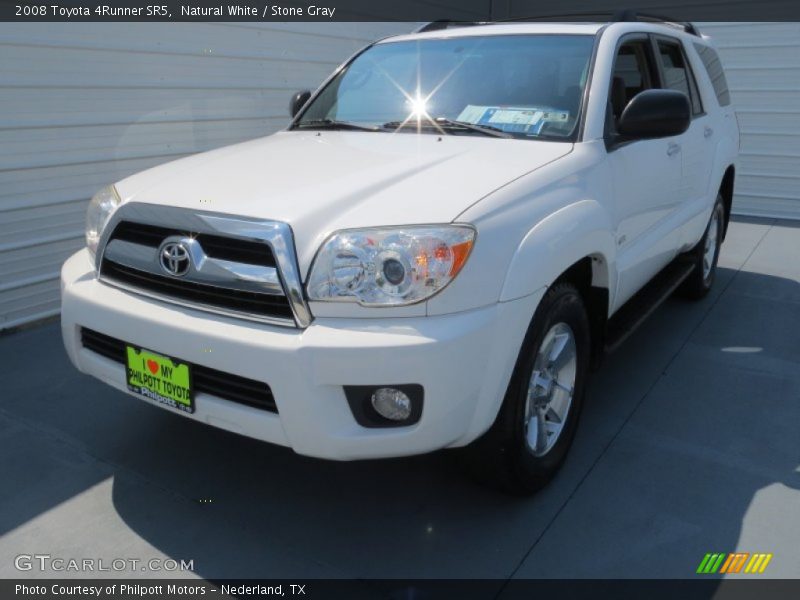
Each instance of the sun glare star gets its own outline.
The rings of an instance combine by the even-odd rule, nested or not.
[[[427,104],[426,99],[418,95],[409,100],[411,107],[411,116],[413,117],[422,118],[427,116]]]

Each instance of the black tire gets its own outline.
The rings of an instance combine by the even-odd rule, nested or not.
[[[557,283],[548,290],[537,309],[525,338],[501,408],[495,422],[488,432],[465,449],[463,453],[469,472],[481,482],[514,494],[528,495],[541,488],[552,479],[562,464],[573,441],[583,401],[590,360],[590,329],[589,320],[580,293],[571,283]],[[556,324],[567,324],[571,330],[575,344],[575,376],[572,399],[561,430],[552,447],[543,456],[536,456],[526,440],[526,410],[528,390],[538,353],[547,334]]]
[[[695,264],[695,268],[678,289],[680,295],[691,300],[699,300],[706,296],[713,286],[722,239],[725,226],[725,211],[722,196],[718,194],[710,219],[703,237],[693,249],[687,253],[690,258]],[[709,263],[710,268],[706,269],[706,245],[710,236],[713,237],[714,248],[713,259]],[[716,228],[715,236],[712,227]]]

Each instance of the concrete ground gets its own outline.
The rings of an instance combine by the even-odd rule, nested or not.
[[[460,577],[499,579],[569,577],[692,577],[705,552],[767,552],[775,554],[764,576],[800,578],[800,225],[767,221],[733,222],[712,295],[697,304],[671,298],[593,377],[578,437],[563,471],[547,489],[530,499],[510,498],[479,487],[464,478],[448,453],[392,461],[335,463],[299,457],[286,450],[200,425],[133,399],[75,371],[66,360],[56,322],[0,338],[0,577],[42,576],[38,569],[22,574],[13,567],[16,555],[42,553],[65,558],[167,558],[193,560],[195,577],[365,578]],[[153,576],[159,573],[123,572],[127,576]]]

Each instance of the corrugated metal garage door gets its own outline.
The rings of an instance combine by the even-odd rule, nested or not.
[[[700,31],[713,37],[724,65],[741,129],[741,164],[737,178],[733,211],[739,214],[800,219],[800,23],[699,23]]]
[[[0,296],[0,330],[59,312],[58,273],[63,259],[83,245],[84,212],[87,199],[100,187],[137,171],[186,155],[270,133],[286,125],[289,96],[297,89],[313,88],[341,61],[369,41],[394,33],[410,31],[411,25],[402,23],[178,24],[85,23],[43,24],[0,23]]]
[[[304,87],[314,87],[333,67],[361,45],[384,35],[410,30],[412,25],[371,23],[211,24],[136,24],[124,23],[0,24],[0,209],[0,330],[59,312],[57,274],[63,259],[82,245],[85,203],[94,191],[131,173],[188,154],[266,134],[285,125],[289,93]],[[737,213],[800,218],[800,23],[753,24],[702,24],[701,29],[716,38],[743,129],[742,159],[734,208]]]

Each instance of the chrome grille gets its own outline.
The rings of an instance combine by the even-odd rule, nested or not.
[[[127,221],[123,221],[117,224],[108,241],[120,240],[156,248],[167,238],[172,236],[187,237],[194,237],[209,257],[234,262],[271,267],[276,266],[271,248],[262,242],[228,238],[216,235],[203,233],[196,233],[159,226]]]
[[[291,309],[285,297],[206,285],[164,276],[156,275],[146,271],[128,267],[107,259],[103,263],[101,274],[103,278],[126,284],[139,289],[151,291],[160,295],[186,301],[195,304],[228,309],[244,314],[259,315],[271,315],[286,319],[292,319]]]
[[[105,230],[98,252],[98,272],[100,280],[124,289],[161,300],[229,316],[281,325],[306,327],[311,319],[302,294],[291,231],[287,224],[153,205],[127,203],[118,210]],[[168,269],[176,264],[162,258],[165,251],[174,251],[177,245],[180,250],[183,269]]]

